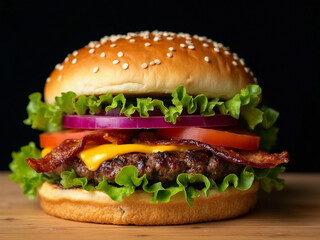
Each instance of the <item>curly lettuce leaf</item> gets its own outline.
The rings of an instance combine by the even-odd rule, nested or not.
[[[33,158],[37,159],[41,157],[40,151],[35,145],[35,143],[31,142],[28,145],[21,147],[20,151],[12,153],[12,157],[13,161],[9,165],[10,170],[14,172],[9,175],[9,179],[19,184],[24,189],[23,193],[29,197],[29,199],[33,199],[36,197],[38,188],[40,187],[45,180],[49,180],[41,174],[37,173],[36,171],[29,167],[26,161],[26,158]]]
[[[219,108],[222,113],[228,114],[237,119],[241,116],[247,123],[250,129],[254,129],[256,125],[257,125],[263,121],[263,111],[259,110],[256,106],[260,100],[261,88],[257,85],[249,85],[244,89],[242,89],[240,93],[235,95],[232,99],[228,100]]]
[[[270,151],[276,144],[277,139],[277,135],[279,131],[279,128],[274,126],[274,125],[277,120],[279,116],[279,112],[271,108],[262,105],[261,109],[263,112],[263,119],[261,123],[254,130],[255,133],[261,137],[260,146],[261,149],[266,151]]]
[[[122,93],[114,96],[110,93],[99,96],[77,96],[73,91],[65,92],[55,98],[55,106],[42,102],[40,93],[34,93],[29,96],[30,102],[27,108],[28,117],[25,121],[26,124],[30,125],[34,128],[45,131],[51,131],[61,129],[62,114],[74,114],[83,115],[88,113],[93,114],[99,114],[103,109],[107,112],[113,109],[120,109],[120,113],[125,115],[130,118],[135,112],[139,113],[140,117],[149,117],[149,112],[159,109],[164,116],[165,121],[175,124],[178,118],[186,108],[188,114],[193,114],[197,111],[204,116],[214,116],[216,107],[219,109],[222,114],[227,114],[237,119],[241,116],[246,120],[252,130],[257,124],[262,123],[266,126],[266,124],[263,120],[263,111],[256,108],[256,104],[260,101],[261,88],[257,85],[249,85],[244,89],[242,89],[240,93],[235,95],[232,99],[225,101],[218,100],[220,98],[208,99],[207,95],[201,94],[194,96],[188,95],[185,86],[178,87],[172,94],[172,99],[166,105],[163,100],[148,98],[127,99]]]
[[[45,103],[41,100],[42,95],[40,95],[42,94],[37,92],[30,95],[29,96],[29,103],[27,107],[28,118],[23,121],[27,125],[31,125],[32,129],[37,129],[43,131],[52,131],[61,130],[62,128],[61,124],[63,112],[60,107],[53,105]]]
[[[199,185],[202,186],[201,191],[208,197],[210,189],[214,189],[220,192],[224,192],[230,185],[239,190],[248,190],[252,185],[255,179],[260,181],[262,189],[268,192],[270,192],[273,187],[277,190],[283,190],[285,180],[278,178],[278,174],[284,172],[285,168],[283,167],[277,167],[270,169],[256,169],[249,166],[244,167],[239,176],[232,174],[227,175],[221,182],[217,182],[201,174],[192,175],[184,173],[178,175],[175,182],[165,188],[160,181],[150,185],[145,174],[138,178],[138,170],[133,166],[124,166],[115,178],[115,183],[118,185],[109,184],[105,178],[94,188],[88,188],[87,182],[85,182],[83,178],[77,178],[74,171],[66,171],[62,173],[60,183],[67,188],[82,186],[85,190],[91,190],[95,189],[103,192],[109,195],[111,199],[118,201],[122,201],[124,196],[128,196],[135,192],[136,189],[141,189],[146,192],[151,194],[150,201],[154,203],[163,202],[169,202],[173,196],[181,192],[184,196],[187,203],[192,207],[194,203],[194,198],[199,197]]]
[[[62,172],[60,177],[61,177],[60,183],[65,187],[67,188],[76,187],[81,187],[86,190],[89,191],[94,189],[94,186],[90,185],[87,180],[86,178],[78,178],[74,170],[73,169],[70,171],[66,171]]]
[[[277,190],[277,191],[281,191],[284,187],[284,179],[280,179],[278,176],[279,174],[284,172],[285,171],[285,167],[283,166],[278,166],[274,168],[258,169],[255,170],[256,178],[257,179],[258,179],[260,183],[260,187],[266,192],[271,192],[273,188]]]

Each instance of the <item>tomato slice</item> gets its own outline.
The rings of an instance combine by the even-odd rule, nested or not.
[[[107,132],[106,130],[79,130],[72,129],[68,130],[65,130],[52,132],[48,132],[40,134],[39,138],[40,140],[40,144],[41,148],[45,148],[49,147],[53,148],[56,147],[62,142],[67,139],[79,139],[87,135],[94,134],[103,134]]]
[[[191,139],[203,142],[211,145],[215,145],[247,150],[255,150],[259,148],[260,141],[260,137],[251,134],[251,133],[244,131],[238,131],[234,132],[225,130],[217,129],[209,129],[203,128],[191,127],[189,128],[182,128],[160,129],[157,130],[157,134],[164,137],[178,139]]]

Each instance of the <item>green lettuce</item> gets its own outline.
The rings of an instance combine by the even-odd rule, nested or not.
[[[28,118],[23,121],[27,125],[31,125],[32,129],[37,129],[43,131],[51,131],[62,130],[62,125],[61,127],[63,113],[62,109],[55,105],[48,104],[43,102],[41,99],[42,96],[41,93],[34,93],[30,95],[29,96],[29,103],[27,107]]]
[[[19,184],[24,189],[23,193],[29,197],[29,199],[33,199],[36,197],[38,188],[41,186],[44,181],[56,181],[56,178],[50,178],[46,177],[41,173],[37,173],[36,171],[29,167],[26,161],[27,158],[32,158],[37,159],[41,158],[41,153],[39,149],[35,145],[32,141],[28,145],[21,147],[20,152],[12,152],[12,157],[13,161],[9,165],[10,170],[14,173],[9,175],[9,179]]]
[[[91,190],[95,189],[103,192],[110,196],[110,198],[116,201],[122,201],[124,196],[128,196],[134,193],[136,189],[141,189],[146,192],[151,194],[150,201],[154,203],[163,202],[169,202],[173,196],[181,192],[184,196],[187,203],[191,206],[193,206],[195,198],[200,196],[199,191],[195,190],[200,188],[200,189],[208,198],[209,190],[213,189],[223,193],[230,185],[239,190],[248,190],[252,185],[255,179],[259,180],[263,190],[270,192],[273,187],[277,190],[282,190],[284,186],[284,180],[278,178],[278,174],[284,172],[285,168],[283,167],[277,167],[270,169],[256,169],[249,166],[244,167],[239,176],[232,174],[227,175],[221,182],[217,182],[201,174],[192,175],[184,173],[178,175],[174,183],[164,187],[161,182],[151,183],[150,185],[145,173],[142,177],[138,177],[138,169],[134,166],[124,166],[116,177],[115,180],[116,185],[109,184],[104,177],[100,183],[95,187],[88,185],[85,178],[78,178],[73,170],[71,171],[66,171],[62,173],[60,182],[65,188],[77,187],[81,187],[86,190]]]
[[[271,108],[264,106],[262,106],[260,110],[264,112],[262,121],[254,130],[254,132],[261,137],[260,142],[260,148],[266,151],[270,151],[276,144],[278,131],[279,131],[279,128],[274,126],[274,125],[277,120],[279,116],[279,112]]]
[[[42,102],[40,93],[34,93],[29,96],[30,101],[27,107],[28,117],[24,122],[33,128],[45,131],[51,131],[61,129],[62,114],[76,114],[81,115],[88,114],[97,114],[104,110],[107,112],[113,109],[119,109],[120,113],[130,118],[135,112],[139,113],[140,117],[149,117],[149,112],[158,109],[164,116],[165,121],[175,124],[178,118],[186,108],[188,114],[193,114],[197,111],[204,116],[214,116],[217,108],[223,114],[227,114],[237,119],[241,117],[246,120],[250,129],[254,129],[256,125],[263,122],[263,118],[264,112],[256,107],[260,99],[261,89],[258,85],[249,85],[244,89],[242,89],[240,93],[235,95],[232,99],[225,101],[219,100],[219,98],[209,99],[206,95],[202,94],[195,96],[188,95],[185,86],[178,87],[172,94],[172,98],[165,103],[164,100],[145,98],[127,99],[122,93],[114,96],[111,93],[99,96],[78,96],[73,92],[65,92],[55,98],[55,104],[53,105]]]

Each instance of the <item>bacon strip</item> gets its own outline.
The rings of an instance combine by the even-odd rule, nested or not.
[[[130,134],[128,133],[108,132],[104,134],[103,138],[113,144],[117,144],[118,145],[129,143],[132,136],[131,132]]]
[[[238,164],[251,166],[257,168],[271,168],[276,166],[282,163],[289,163],[289,156],[288,152],[284,151],[278,155],[277,153],[271,154],[260,150],[254,151],[237,150],[225,147],[219,146],[211,145],[201,142],[194,140],[184,139],[180,139],[154,140],[143,137],[139,138],[140,142],[152,145],[181,145],[196,146],[207,150],[220,157],[225,160]]]
[[[37,160],[30,158],[26,159],[27,164],[37,172],[49,172],[55,169],[65,163],[73,159],[77,154],[83,150],[86,144],[91,142],[97,144],[103,144],[109,142],[108,140],[104,139],[103,135],[88,135],[80,139],[68,139],[63,141],[59,146],[60,147],[55,148],[43,158]]]

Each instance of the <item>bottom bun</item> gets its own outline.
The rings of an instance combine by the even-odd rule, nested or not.
[[[254,207],[257,201],[259,184],[256,181],[249,190],[244,191],[238,190],[233,187],[229,187],[226,191],[221,193],[215,190],[210,190],[209,197],[205,197],[203,193],[199,191],[201,196],[194,199],[194,206],[190,207],[187,203],[182,193],[172,197],[169,203],[151,203],[150,200],[151,195],[140,190],[129,196],[125,197],[123,201],[114,201],[105,193],[98,191],[87,191],[79,188],[67,189],[55,184],[45,182],[39,190],[41,208],[46,212],[54,216],[77,221],[114,224],[157,225],[184,224],[233,218],[246,213]]]

